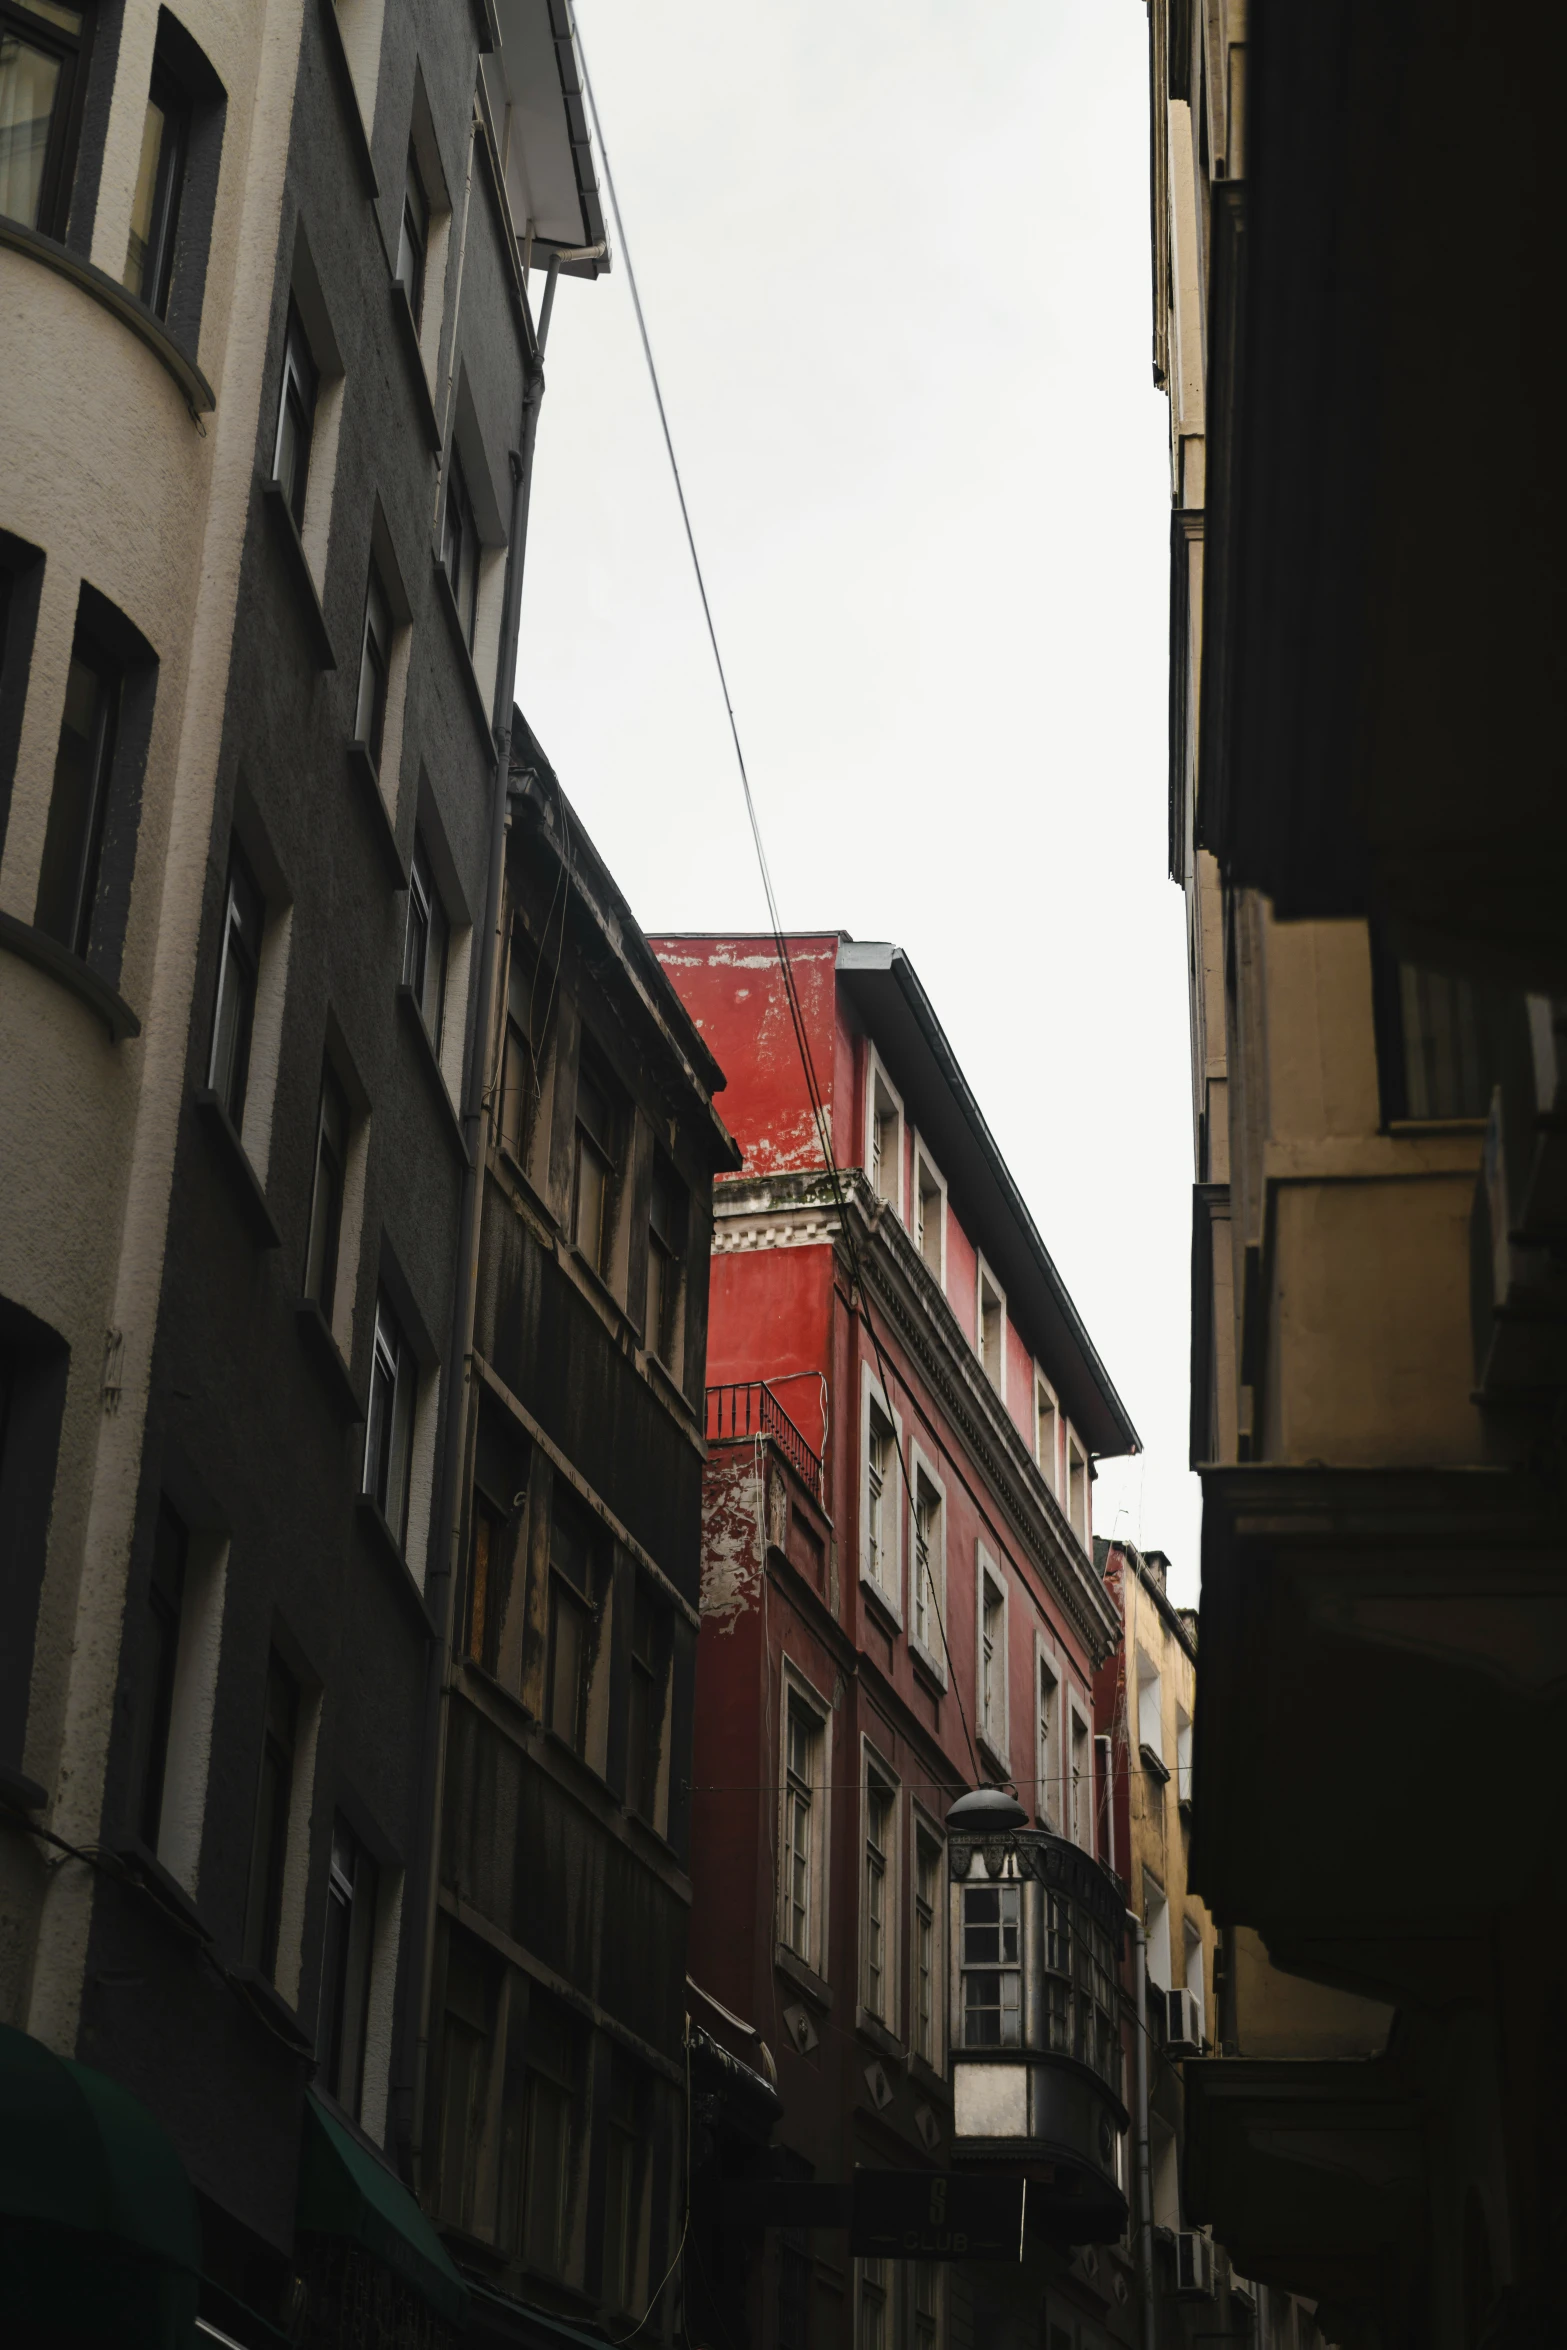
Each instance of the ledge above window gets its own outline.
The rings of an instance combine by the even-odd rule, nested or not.
[[[0,912],[0,944],[63,984],[105,1023],[112,1042],[118,1043],[140,1035],[140,1021],[116,991],[77,956],[48,934],[4,912]]]
[[[337,663],[316,581],[304,549],[297,524],[282,485],[275,480],[263,481],[263,496],[271,512],[277,537],[292,572],[300,610],[310,642],[314,666],[325,671],[336,670]]]
[[[281,1246],[281,1234],[269,1207],[261,1181],[218,1093],[206,1086],[196,1090],[195,1102],[214,1144],[255,1246],[265,1250]]]
[[[194,420],[215,410],[215,395],[201,371],[169,334],[163,321],[120,283],[62,243],[14,219],[0,216],[0,244],[28,255],[67,279],[117,318],[152,351],[179,388]]]

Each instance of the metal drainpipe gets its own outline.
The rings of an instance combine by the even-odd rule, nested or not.
[[[1146,1933],[1143,1921],[1129,1909],[1126,1914],[1133,1938],[1135,1978],[1134,2123],[1139,2215],[1139,2259],[1142,2307],[1141,2350],[1155,2350],[1157,2342],[1149,2106]]]
[[[543,355],[559,266],[559,254],[550,260],[538,331],[531,329],[520,426],[520,452],[512,452],[513,497],[493,726],[496,745],[489,868],[468,1054],[468,1076],[462,1119],[466,1150],[452,1325],[454,1337],[442,1483],[448,1512],[447,1539],[429,1581],[440,1633],[427,1679],[425,1768],[430,1792],[418,1848],[422,1932],[407,2012],[417,2019],[411,2153],[415,2184],[422,2186],[430,2027],[429,2005],[440,1874],[437,1858],[443,1800],[455,1568],[463,1515],[463,1464],[467,1437],[484,1157],[485,1092],[493,1014],[504,859],[509,817],[512,716],[527,524],[538,417],[544,386]]]

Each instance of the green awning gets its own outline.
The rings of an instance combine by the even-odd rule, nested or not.
[[[6,2276],[7,2308],[36,2326],[91,2332],[107,2322],[116,2342],[156,2350],[180,2350],[194,2339],[200,2247],[199,2219],[188,2176],[172,2142],[138,2099],[102,2072],[59,2056],[23,2032],[0,2025],[0,2263]]]
[[[405,2280],[437,2315],[454,2326],[463,2323],[468,2290],[435,2231],[409,2190],[310,2093],[307,2101],[296,2218],[300,2230],[350,2239]]]

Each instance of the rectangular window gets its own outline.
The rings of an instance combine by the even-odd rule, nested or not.
[[[915,2261],[909,2267],[910,2295],[910,2350],[939,2350],[941,2327],[942,2293],[942,2268],[935,2262]]]
[[[1042,1378],[1036,1384],[1036,1461],[1051,1493],[1059,1498],[1057,1456],[1058,1430],[1057,1400]]]
[[[152,1639],[148,1691],[148,1704],[138,1829],[142,1845],[155,1854],[158,1849],[189,1549],[187,1528],[166,1498],[162,1498],[155,1527],[149,1594]]]
[[[790,1692],[787,1703],[785,1735],[786,1759],[783,1851],[783,1942],[798,1958],[816,1965],[817,1857],[815,1846],[816,1789],[820,1773],[821,1722],[797,1693]]]
[[[657,1798],[663,1710],[658,1610],[651,1591],[639,1578],[634,1601],[627,1725],[627,1807],[650,1824],[656,1824]]]
[[[1006,1313],[1004,1295],[981,1258],[977,1278],[977,1327],[978,1349],[986,1376],[999,1394],[1004,1394]]]
[[[475,1488],[472,1501],[469,1574],[466,1601],[465,1654],[493,1673],[497,1666],[500,1626],[499,1585],[506,1520],[498,1507]]]
[[[1163,1765],[1162,1681],[1158,1668],[1139,1645],[1136,1656],[1138,1742],[1142,1753]]]
[[[1069,1429],[1067,1435],[1068,1488],[1067,1503],[1069,1522],[1080,1544],[1087,1551],[1089,1543],[1089,1469],[1086,1456],[1076,1437]]]
[[[646,2136],[641,2109],[646,2101],[632,2064],[617,2050],[613,2054],[606,2139],[603,2298],[607,2308],[629,2314],[640,2299],[637,2274],[641,2211],[641,2152]]]
[[[144,123],[123,278],[126,288],[163,318],[166,314],[173,269],[179,208],[189,142],[190,110],[186,97],[164,65],[155,59]]]
[[[960,1968],[962,1983],[964,2046],[970,2048],[1019,2046],[1021,2035],[1021,1888],[1015,1884],[966,1885],[962,1891]]]
[[[264,905],[251,868],[237,840],[231,843],[208,1081],[237,1132],[242,1127],[259,969]]]
[[[979,1570],[979,1665],[978,1708],[980,1732],[994,1754],[1004,1759],[1007,1745],[1007,1656],[1006,1593],[992,1564],[981,1551]]]
[[[871,2256],[859,2261],[859,2302],[856,2350],[894,2350],[891,2303],[892,2293],[890,2263],[881,2257]]]
[[[1061,1822],[1064,1812],[1059,1745],[1059,1682],[1049,1662],[1042,1654],[1038,1660],[1037,1733],[1038,1813],[1051,1823]]]
[[[1170,1922],[1167,1897],[1163,1888],[1146,1870],[1144,1876],[1144,1915],[1148,1973],[1155,1986],[1167,1990],[1172,1987]]]
[[[677,1376],[679,1368],[679,1309],[688,1220],[688,1205],[685,1190],[674,1170],[661,1153],[655,1157],[650,1214],[646,1327],[646,1343]]]
[[[416,829],[409,881],[407,929],[405,939],[403,982],[410,989],[437,1054],[441,1045],[449,934],[449,924],[435,880],[423,833]]]
[[[913,2037],[915,2052],[934,2068],[941,2064],[940,2004],[943,1996],[940,1926],[943,1899],[941,1844],[922,1827],[916,1833],[915,1928],[915,2027]]]
[[[542,1042],[553,1001],[554,987],[541,984],[537,959],[523,931],[513,931],[508,980],[501,1091],[497,1120],[500,1144],[520,1167],[527,1163],[542,1093]]]
[[[872,1055],[869,1074],[867,1169],[874,1193],[901,1217],[903,1189],[903,1105]]]
[[[264,1728],[254,1823],[244,1946],[246,1961],[269,1979],[275,1981],[296,1745],[299,1727],[300,1687],[274,1650],[269,1657],[266,1685]]]
[[[943,1181],[921,1148],[916,1147],[914,1162],[914,1236],[917,1249],[927,1268],[939,1283],[944,1280],[946,1191]]]
[[[477,603],[479,541],[476,520],[460,456],[454,443],[449,455],[442,543],[442,564],[455,601],[464,640],[471,654],[473,648]]]
[[[423,178],[414,150],[411,145],[408,152],[396,274],[405,289],[416,326],[421,326],[429,232],[430,208]]]
[[[273,472],[297,527],[303,524],[320,375],[298,310],[291,297],[288,309]]]
[[[363,631],[361,664],[355,725],[355,740],[366,748],[373,766],[379,771],[383,747],[389,684],[393,624],[390,603],[376,566],[372,563],[368,578]]]
[[[320,2018],[318,2028],[323,2082],[341,2108],[357,2119],[361,2105],[378,1887],[376,1864],[340,1814],[334,1820],[330,1855]]]
[[[452,1929],[447,1947],[441,2076],[439,2212],[448,2223],[470,2234],[479,2232],[477,2183],[480,2127],[488,2083],[492,2002],[486,1955],[468,1935]]]
[[[406,1539],[413,1429],[418,1373],[416,1358],[384,1290],[377,1297],[362,1490],[373,1500],[401,1549]]]
[[[530,1999],[526,2030],[525,2146],[523,2172],[523,2252],[527,2264],[553,2277],[566,2268],[574,2147],[573,2112],[577,2071],[575,2036],[567,2020],[536,1992]]]
[[[868,1771],[865,1786],[865,1838],[862,1900],[863,1974],[863,2003],[868,2013],[884,2023],[892,2022],[896,1961],[894,1932],[895,1904],[892,1877],[895,1796],[892,1788],[873,1771]]]
[[[813,2272],[808,2231],[791,2228],[778,2230],[777,2350],[810,2350],[810,2307]]]
[[[593,1541],[580,1509],[558,1490],[550,1528],[547,1682],[547,1725],[579,1755],[586,1754],[590,1685],[598,1616],[593,1591]]]
[[[347,1095],[329,1063],[324,1069],[318,1116],[316,1151],[305,1274],[304,1295],[318,1304],[329,1325],[333,1321],[350,1122]]]
[[[880,1399],[872,1393],[867,1400],[864,1509],[864,1576],[895,1609],[899,1605],[897,1539],[897,1491],[896,1428]]]
[[[573,1204],[573,1242],[599,1277],[608,1278],[615,1183],[618,1170],[618,1120],[610,1085],[585,1056],[578,1071]]]
[[[1372,949],[1374,1013],[1383,1114],[1386,1123],[1480,1120],[1488,1114],[1494,1073],[1482,995],[1468,979],[1425,969],[1397,959],[1373,936]]]
[[[1074,1706],[1071,1724],[1071,1837],[1082,1849],[1091,1851],[1093,1843],[1093,1795],[1092,1742],[1089,1724]]]
[[[78,956],[87,955],[97,894],[122,685],[121,668],[79,626],[73,644],[48,817],[36,913],[36,926]]]
[[[1192,1760],[1193,1754],[1193,1722],[1178,1705],[1176,1717],[1176,1777],[1178,1802],[1189,1805],[1193,1794]]]
[[[945,1537],[943,1500],[940,1491],[920,1464],[915,1471],[913,1637],[917,1645],[932,1659],[939,1655],[942,1643],[941,1616],[945,1586]]]
[[[0,214],[58,238],[64,234],[74,168],[86,55],[86,8],[60,0],[4,0],[0,7]]]

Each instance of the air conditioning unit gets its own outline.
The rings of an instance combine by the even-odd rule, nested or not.
[[[1194,2231],[1181,2231],[1175,2238],[1176,2260],[1176,2291],[1179,2296],[1211,2298],[1214,2290],[1214,2250],[1211,2237]]]
[[[1166,2048],[1171,2055],[1200,2054],[1203,2042],[1203,2020],[1202,2005],[1197,1996],[1187,1989],[1181,1988],[1167,1991]]]

